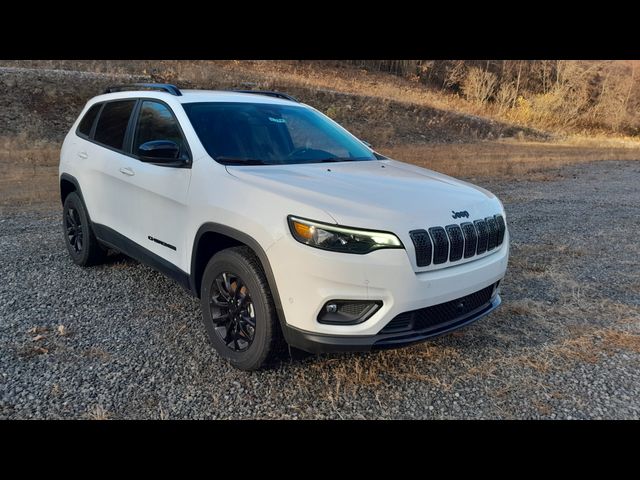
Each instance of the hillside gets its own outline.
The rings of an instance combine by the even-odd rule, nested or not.
[[[12,136],[20,134],[29,138],[54,142],[61,141],[73,121],[88,99],[102,92],[109,85],[124,83],[157,81],[175,83],[182,87],[217,89],[252,88],[285,91],[301,100],[314,106],[346,126],[352,132],[378,146],[396,145],[400,143],[460,143],[518,136],[541,140],[549,138],[548,134],[473,115],[446,110],[422,104],[382,97],[374,91],[356,94],[302,83],[291,76],[278,78],[255,71],[229,69],[228,65],[207,65],[206,73],[186,69],[182,74],[169,66],[165,69],[156,66],[151,73],[145,68],[129,68],[130,72],[108,73],[81,70],[92,66],[74,62],[75,70],[55,68],[0,67],[0,124],[5,135]]]

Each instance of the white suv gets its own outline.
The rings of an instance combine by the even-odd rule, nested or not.
[[[214,91],[182,90],[168,84],[138,84],[111,88],[89,101],[63,142],[59,171],[65,240],[73,262],[84,266],[99,263],[108,248],[122,252],[167,274],[200,299],[204,324],[213,347],[236,367],[247,370],[259,368],[285,343],[308,352],[363,351],[403,346],[451,331],[488,314],[501,303],[497,288],[507,269],[509,239],[503,206],[493,194],[481,188],[426,169],[385,158],[316,109],[278,92]]]

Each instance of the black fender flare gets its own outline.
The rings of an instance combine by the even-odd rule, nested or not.
[[[60,191],[60,197],[62,201],[62,192],[61,185],[63,180],[67,181],[71,183],[75,186],[75,189],[78,194],[83,202],[84,204],[84,200],[79,182],[75,177],[67,173],[62,173],[59,178],[59,182],[58,183]],[[86,208],[86,203],[85,206]]]
[[[90,214],[83,196],[79,181],[73,176],[67,173],[61,173],[58,184],[60,191],[60,197],[62,201],[62,194],[61,185],[63,180],[67,181],[71,183],[75,186],[75,191],[78,195],[83,204],[90,224],[92,223]]]
[[[285,338],[287,338],[288,328],[280,296],[275,278],[269,261],[265,251],[259,243],[252,237],[244,232],[225,225],[212,222],[207,222],[200,226],[195,236],[191,253],[190,288],[195,295],[199,298],[199,293],[197,290],[195,277],[197,252],[197,247],[202,236],[206,233],[211,232],[224,235],[246,245],[251,248],[261,262],[273,298],[277,313]]]

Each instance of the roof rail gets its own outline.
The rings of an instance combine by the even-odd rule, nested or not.
[[[135,84],[120,85],[112,86],[107,88],[103,93],[109,93],[125,91],[150,90],[162,91],[171,94],[175,96],[182,96],[181,92],[176,86],[171,84],[157,83],[133,83]]]
[[[284,99],[298,103],[300,102],[296,98],[284,93],[279,92],[275,91],[251,90],[230,90],[237,93],[245,93],[263,95]]]

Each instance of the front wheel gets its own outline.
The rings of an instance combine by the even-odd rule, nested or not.
[[[259,260],[248,247],[233,247],[217,253],[210,259],[203,276],[201,291],[201,306],[204,322],[209,339],[217,352],[234,366],[243,370],[255,370],[260,368],[275,355],[282,343],[277,316],[271,293]]]

